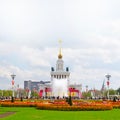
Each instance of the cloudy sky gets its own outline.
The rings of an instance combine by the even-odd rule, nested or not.
[[[62,41],[62,49],[64,64],[65,67],[69,67],[71,72],[70,79],[71,83],[78,83],[83,85],[83,90],[87,84],[90,90],[92,88],[100,89],[104,80],[106,81],[105,75],[109,73],[112,77],[110,79],[110,88],[116,89],[120,87],[120,6],[120,0],[0,0],[0,89],[11,89],[11,79],[10,75],[13,73],[16,74],[15,85],[19,84],[23,89],[24,80],[34,80],[38,81],[43,80],[50,80],[50,72],[51,66],[55,67],[59,48],[58,40],[61,39]]]

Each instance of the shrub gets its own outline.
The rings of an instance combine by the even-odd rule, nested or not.
[[[12,96],[11,102],[13,103],[14,101],[14,97]]]
[[[68,99],[68,103],[71,107],[72,105],[72,99],[70,95]]]

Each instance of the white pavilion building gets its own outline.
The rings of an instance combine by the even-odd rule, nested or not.
[[[40,98],[41,97],[46,97],[48,98],[53,97],[57,97],[61,98],[66,97],[70,95],[73,97],[77,98],[81,98],[82,96],[81,92],[82,88],[82,85],[80,84],[70,84],[70,76],[69,67],[64,68],[64,62],[62,58],[63,58],[61,50],[61,47],[60,47],[58,55],[58,58],[56,62],[56,68],[52,67],[51,68],[50,74],[51,76],[51,81],[46,81],[34,82],[36,81],[32,82],[31,80],[29,81],[24,81],[24,89],[28,89],[32,90],[34,88],[38,88]]]

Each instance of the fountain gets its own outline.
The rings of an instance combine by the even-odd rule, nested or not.
[[[69,96],[68,95],[68,83],[67,79],[53,79],[52,88],[52,94],[54,97],[58,97],[59,96],[61,98]]]

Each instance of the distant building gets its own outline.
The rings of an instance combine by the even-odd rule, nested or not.
[[[46,84],[50,84],[52,82],[48,81],[34,81],[30,80],[28,81],[24,81],[24,89],[27,90],[27,89],[32,91],[33,90],[35,89],[39,91],[39,90],[41,86],[45,86]]]

